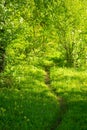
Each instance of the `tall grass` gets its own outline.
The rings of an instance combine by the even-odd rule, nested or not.
[[[73,69],[61,68],[53,67],[51,70],[51,82],[52,80],[51,85],[53,90],[64,98],[66,99],[67,103],[67,110],[66,114],[65,114],[61,124],[60,125],[57,129],[58,130],[74,130],[72,129],[77,130],[86,130],[87,128],[87,109],[86,111],[87,107],[87,71],[85,70],[86,71],[82,71],[78,70],[80,71]]]
[[[8,74],[6,78],[4,75],[3,76],[1,84],[2,85],[0,89],[0,130],[42,130],[50,130],[50,129],[53,124],[54,119],[56,118],[59,113],[59,104],[55,95],[50,92],[49,88],[45,85],[44,81],[44,77],[45,73],[42,69],[32,66],[13,66],[12,71],[12,77],[9,78],[8,76],[10,76],[8,72]],[[8,79],[10,80],[9,82],[11,83],[6,82],[6,79]],[[12,80],[13,78],[13,81],[11,81]]]

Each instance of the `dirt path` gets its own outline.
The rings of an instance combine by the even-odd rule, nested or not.
[[[60,111],[58,107],[58,113],[59,113],[57,118],[56,119],[55,118],[53,122],[50,130],[56,130],[56,128],[58,128],[61,123],[63,119],[63,117],[66,112],[67,108],[65,99],[64,99],[57,94],[59,93],[57,93],[51,88],[51,84],[50,73],[50,68],[45,68],[46,75],[45,76],[45,83],[49,88],[51,92],[55,95],[56,95],[58,102],[60,105]]]

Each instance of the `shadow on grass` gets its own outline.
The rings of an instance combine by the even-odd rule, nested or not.
[[[70,91],[70,92],[68,91],[63,92],[61,93],[60,91],[59,95],[63,95],[61,96],[65,98],[66,100],[67,98],[67,112],[65,114],[61,124],[60,125],[57,129],[58,130],[64,130],[62,129],[67,130],[87,130],[87,91],[80,92],[78,91],[74,92]]]
[[[58,113],[58,109],[59,105],[57,102],[56,98],[49,92],[45,91],[41,92],[37,92],[28,90],[23,91],[23,90],[12,89],[8,89],[4,88],[5,89],[0,89],[0,130],[9,130],[14,129],[20,130],[18,129],[25,130],[50,130],[54,117],[55,119]]]
[[[64,130],[62,129],[67,130],[87,130],[87,101],[77,101],[75,102],[71,102],[67,105],[69,105],[67,113],[65,114],[61,124],[60,125],[57,129],[60,130]]]

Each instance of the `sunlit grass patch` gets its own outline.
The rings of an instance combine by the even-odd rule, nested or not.
[[[81,91],[85,89],[86,89],[87,83],[87,79],[86,81],[87,75],[87,73],[84,71],[78,71],[73,69],[69,69],[63,68],[65,69],[61,68],[53,68],[51,71],[51,77],[50,75],[52,82],[52,87],[56,89],[62,89],[64,91],[72,91],[70,90],[75,91]]]
[[[39,67],[35,67],[34,65],[23,64],[25,65],[22,64],[18,64],[20,65],[10,66],[6,67],[5,72],[4,70],[3,76],[2,74],[0,78],[1,87],[4,87],[2,86],[9,88],[16,88],[20,89],[25,87],[26,86],[27,88],[32,85],[33,86],[34,86],[41,83],[42,84],[44,84],[44,78],[45,74],[44,70]]]

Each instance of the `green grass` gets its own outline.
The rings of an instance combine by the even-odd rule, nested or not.
[[[20,130],[18,129],[25,130],[49,130],[53,127],[55,123],[58,118],[58,116],[61,117],[60,112],[60,105],[57,100],[56,93],[59,97],[63,97],[66,101],[67,109],[64,115],[62,115],[62,120],[56,129],[57,130],[87,130],[87,72],[85,71],[76,70],[71,68],[71,69],[67,68],[51,67],[50,74],[50,80],[51,86],[50,84],[51,89],[44,83],[45,75],[46,74],[43,69],[31,65],[29,66],[25,65],[27,66],[13,66],[11,70],[12,70],[12,76],[7,75],[8,77],[9,78],[2,76],[3,77],[0,81],[2,86],[0,86],[0,130]],[[50,90],[52,89],[53,91]]]
[[[59,68],[55,67],[51,69],[51,82],[52,80],[51,84],[52,88],[55,92],[55,93],[59,93],[57,94],[61,96],[67,101],[67,111],[63,118],[63,119],[61,123],[56,130],[87,130],[87,71],[80,71],[72,69],[63,68]]]
[[[49,89],[44,83],[44,72],[40,68],[36,68],[33,66],[29,68],[25,67],[24,74],[24,76],[22,72],[21,76],[17,73],[13,72],[14,74],[14,78],[13,87],[11,82],[11,86],[6,87],[6,85],[5,81],[3,81],[4,87],[0,88],[0,130],[40,130],[50,130],[53,124],[53,122],[57,117],[59,113],[59,104],[55,95],[52,94]],[[18,76],[20,76],[20,83],[19,80],[17,77]],[[24,69],[24,67],[21,68]],[[6,79],[7,78],[3,79],[6,80]],[[20,70],[19,71],[20,73]]]
[[[9,89],[1,89],[0,92],[0,130],[10,130],[12,129],[17,130],[21,129],[22,130],[46,130],[44,129],[50,130],[51,124],[52,126],[53,119],[57,118],[56,117],[56,114],[58,114],[58,106],[59,106],[56,99],[54,95],[52,95],[49,91],[45,89],[41,92],[39,92],[39,88],[37,88],[38,90],[38,92],[32,91],[24,91]]]

